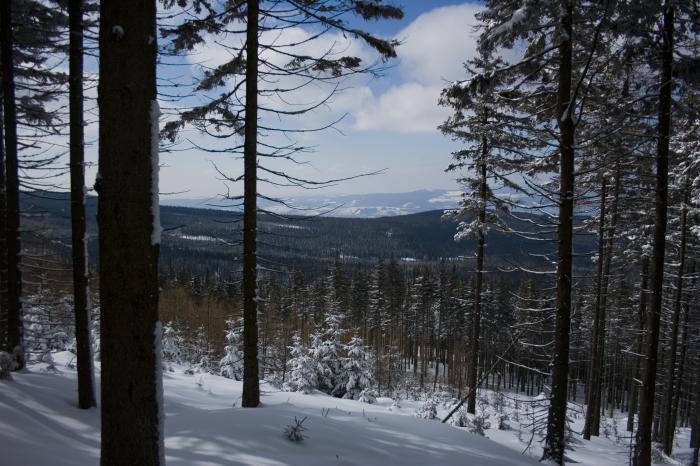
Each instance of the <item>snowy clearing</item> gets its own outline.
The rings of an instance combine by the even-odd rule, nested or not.
[[[527,465],[536,463],[489,440],[440,423],[394,413],[387,410],[392,400],[383,398],[376,406],[319,394],[307,395],[277,391],[263,384],[263,407],[256,409],[233,408],[233,404],[240,396],[242,383],[210,374],[186,375],[177,367],[174,372],[164,372],[166,424],[166,460],[169,465],[257,465],[266,466],[303,465],[307,466],[392,464],[413,465]],[[46,465],[65,466],[99,464],[99,410],[82,411],[77,408],[75,371],[64,365],[73,358],[69,352],[55,355],[57,372],[46,371],[46,364],[32,365],[28,371],[13,374],[13,380],[0,382],[0,439],[3,466]],[[284,435],[286,425],[293,424],[295,417],[304,420],[305,440],[296,444]]]
[[[168,465],[249,465],[272,466],[295,465],[311,466],[342,465],[481,465],[485,466],[534,465],[541,450],[536,438],[525,455],[521,454],[529,441],[529,432],[518,433],[518,427],[503,431],[494,425],[486,431],[487,438],[436,421],[417,418],[413,415],[423,402],[402,400],[398,409],[390,398],[381,398],[374,405],[336,398],[320,393],[309,395],[279,391],[263,383],[262,408],[244,409],[238,407],[242,383],[210,374],[185,375],[183,366],[173,366],[174,371],[164,371],[166,426],[166,457]],[[76,406],[76,371],[66,365],[74,359],[70,352],[55,353],[56,371],[47,370],[46,364],[32,364],[28,370],[13,374],[13,380],[0,382],[0,441],[3,466],[46,465],[96,465],[99,461],[99,410],[80,411]],[[580,463],[601,466],[626,464],[628,454],[623,446],[603,437],[578,446],[569,456]],[[304,418],[304,440],[295,444],[285,436],[285,427]],[[447,406],[438,406],[438,413],[441,417],[447,410]],[[682,432],[678,441],[685,443],[686,433]]]

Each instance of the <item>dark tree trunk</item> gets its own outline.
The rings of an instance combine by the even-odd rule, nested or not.
[[[94,377],[90,336],[90,314],[88,292],[87,246],[86,241],[84,158],[83,84],[83,45],[82,0],[70,0],[68,5],[70,38],[69,50],[70,164],[71,190],[72,245],[75,325],[78,383],[78,399],[80,408],[85,409],[96,406],[94,388]]]
[[[639,286],[639,311],[638,315],[639,331],[635,345],[635,353],[642,354],[644,342],[644,323],[647,311],[647,302],[646,298],[649,273],[649,258],[645,256],[642,260],[642,265],[641,282]],[[630,394],[629,413],[627,413],[627,432],[634,432],[634,417],[637,412],[637,406],[639,403],[639,388],[636,381],[641,379],[640,369],[641,365],[638,357],[636,356],[634,366],[634,376],[630,388]]]
[[[598,419],[600,394],[602,363],[600,343],[604,343],[601,338],[602,325],[602,308],[601,303],[602,295],[605,247],[606,200],[607,194],[607,179],[603,177],[600,196],[601,196],[599,213],[598,256],[596,286],[596,298],[594,314],[593,333],[591,340],[591,347],[588,379],[586,409],[584,426],[582,437],[589,441],[592,435],[599,435],[595,425]]]
[[[558,239],[557,294],[557,303],[551,397],[547,423],[547,429],[542,460],[549,460],[556,464],[563,464],[566,439],[566,423],[569,353],[572,274],[574,184],[574,138],[575,130],[571,98],[572,78],[572,4],[567,2],[562,20],[562,31],[564,38],[559,47],[559,75],[557,108],[560,143],[559,147],[560,157],[560,185]]]
[[[695,402],[694,413],[691,416],[692,421],[691,443],[690,445],[693,449],[691,461],[691,466],[698,466],[700,455],[700,403]],[[696,400],[700,398],[700,384],[697,379],[695,392]]]
[[[158,216],[158,111],[156,88],[156,59],[157,53],[156,4],[154,0],[103,1],[100,5],[100,54],[98,98],[100,113],[99,144],[99,172],[96,184],[99,200],[98,212],[100,263],[102,428],[101,466],[164,465],[162,395],[160,356],[161,327],[158,318],[158,266],[160,231]]]
[[[675,434],[675,427],[677,422],[680,400],[683,393],[682,391],[684,379],[686,363],[686,356],[688,347],[690,343],[688,340],[688,321],[690,309],[686,304],[684,312],[684,321],[681,347],[679,358],[678,376],[676,377],[671,410],[671,418],[670,425],[673,426],[672,436]],[[670,439],[672,446],[674,440],[673,438]]]
[[[7,339],[7,283],[7,254],[0,252],[0,351],[4,351],[8,348]],[[4,135],[3,112],[2,105],[0,105],[0,219],[6,223],[6,190],[5,167]],[[6,228],[0,226],[0,251],[6,251],[7,244],[6,241]]]
[[[247,15],[246,74],[245,132],[244,151],[244,204],[243,261],[244,363],[244,374],[242,400],[242,407],[257,407],[260,402],[258,363],[257,287],[256,227],[257,213],[257,127],[258,109],[257,105],[258,91],[258,20],[259,4],[258,0],[249,0]]]
[[[602,228],[600,237],[603,244],[602,253],[599,259],[602,265],[599,284],[597,304],[597,310],[599,314],[597,333],[597,340],[596,364],[598,376],[591,387],[594,397],[593,401],[592,418],[590,428],[590,435],[599,436],[601,408],[602,379],[601,375],[604,367],[605,355],[607,308],[609,281],[615,235],[618,217],[618,206],[621,180],[619,162],[615,174],[615,182],[612,202],[610,223],[608,228]],[[610,375],[617,375],[612,371]],[[601,225],[605,226],[604,219]],[[610,390],[614,389],[611,383]]]
[[[684,307],[684,318],[681,349],[681,353],[679,356],[679,363],[678,376],[676,379],[676,389],[674,393],[672,412],[673,419],[672,425],[676,425],[681,398],[683,394],[682,387],[684,380],[686,368],[686,355],[688,350],[691,345],[691,341],[688,337],[689,321],[691,310],[691,304],[686,300]],[[698,276],[696,274],[696,262],[693,263],[689,276],[693,278],[690,290],[695,290]],[[688,426],[687,420],[688,416],[682,414],[681,419],[682,425]],[[695,404],[700,404],[696,399]],[[700,383],[699,379],[694,383]]]
[[[639,331],[636,343],[636,353],[641,354],[643,350],[643,340],[646,312],[648,277],[649,261],[648,257],[643,257],[642,264],[640,290],[639,298],[640,298],[638,315]],[[634,419],[637,412],[639,388],[636,381],[641,379],[640,368],[640,362],[639,357],[635,357],[635,366],[634,379],[631,385],[630,405],[627,423],[627,432],[634,432]]]
[[[439,373],[439,366],[441,350],[441,346],[442,320],[443,314],[441,310],[438,316],[437,331],[435,341],[435,355],[434,362],[435,366],[434,368],[433,391],[436,390]]]
[[[477,235],[476,266],[476,277],[474,310],[472,318],[472,332],[470,342],[470,354],[471,360],[469,368],[469,387],[467,405],[467,412],[475,415],[476,398],[478,385],[477,371],[480,354],[480,341],[481,311],[483,280],[485,237],[483,229],[483,225],[486,219],[487,174],[486,169],[486,158],[488,150],[488,142],[483,138],[482,143],[481,166],[479,167],[481,180],[480,181],[479,195],[481,203],[478,215],[479,221],[481,226]]]
[[[643,386],[641,390],[639,413],[639,424],[636,437],[635,466],[651,466],[651,440],[654,408],[660,321],[662,304],[665,249],[665,238],[667,226],[668,186],[668,162],[671,125],[672,81],[674,18],[674,8],[671,2],[667,0],[663,8],[663,41],[660,83],[658,138],[656,172],[655,213],[653,247],[650,283],[650,292],[651,296],[646,328],[646,364],[644,370]]]
[[[0,27],[2,71],[3,112],[4,120],[5,156],[5,191],[6,207],[5,228],[7,280],[7,350],[13,354],[16,364],[16,369],[24,368],[24,356],[22,322],[20,255],[21,250],[20,241],[19,181],[16,108],[13,60],[12,54],[13,40],[11,17],[11,2],[7,0],[0,3]]]
[[[663,411],[663,423],[662,436],[664,453],[670,456],[672,452],[676,418],[673,414],[673,404],[675,388],[676,356],[678,348],[678,333],[682,308],[683,288],[686,253],[686,237],[687,207],[690,201],[689,196],[690,187],[688,183],[685,188],[681,209],[680,228],[680,240],[678,274],[676,280],[676,294],[673,305],[673,312],[670,333],[671,340],[668,355],[668,367],[666,376]]]

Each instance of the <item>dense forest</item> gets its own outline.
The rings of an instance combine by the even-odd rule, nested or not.
[[[586,1],[582,0],[487,0],[479,7],[476,52],[464,62],[464,78],[446,84],[435,104],[451,114],[436,130],[460,145],[445,170],[456,177],[463,192],[457,209],[369,219],[310,214],[274,193],[279,186],[311,191],[375,174],[361,171],[327,179],[309,178],[295,170],[309,149],[302,134],[333,129],[334,120],[304,127],[299,118],[329,105],[354,76],[379,76],[401,53],[401,40],[366,31],[370,22],[402,19],[401,7],[381,0],[184,0],[97,2],[82,0],[3,0],[0,12],[2,111],[0,190],[0,378],[11,378],[65,350],[75,354],[79,408],[96,408],[95,363],[100,363],[101,465],[165,465],[162,371],[184,366],[187,374],[214,374],[242,382],[241,408],[260,407],[262,383],[284,391],[325,394],[372,404],[381,399],[449,393],[454,400],[442,422],[464,419],[484,435],[484,393],[525,394],[532,414],[527,428],[541,439],[541,461],[564,465],[574,445],[602,436],[610,420],[625,416],[630,465],[648,466],[675,451],[679,429],[690,430],[690,464],[697,465],[700,448],[700,272],[697,267],[700,244],[700,60],[700,4],[695,0]],[[229,210],[159,206],[159,154],[183,151],[229,155],[240,162],[238,171],[215,170],[227,193],[220,200]],[[193,81],[173,70],[211,44],[225,47],[227,61],[217,66],[200,63]],[[86,187],[85,128],[98,126],[99,163],[93,194]],[[364,46],[373,56],[368,60],[322,40],[332,33]],[[582,432],[573,432],[572,413],[583,416]],[[303,420],[296,419],[288,438],[301,436]],[[316,96],[300,105],[291,98],[301,92]],[[281,215],[270,204],[298,212]],[[302,29],[303,38],[280,39]]]

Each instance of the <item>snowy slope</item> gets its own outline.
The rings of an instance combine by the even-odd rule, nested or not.
[[[388,411],[391,400],[385,399],[377,406],[329,397],[323,394],[307,395],[276,391],[264,384],[263,407],[258,409],[235,408],[231,405],[240,397],[242,383],[210,375],[186,375],[177,370],[164,375],[166,422],[166,455],[168,465],[249,465],[272,466],[295,465],[311,466],[344,465],[474,465],[493,466],[538,464],[532,460],[489,440],[446,425]],[[15,375],[13,380],[0,382],[0,462],[3,466],[46,465],[65,466],[99,464],[99,410],[81,411],[75,405],[75,371],[64,365],[71,358],[70,353],[58,353],[56,357],[58,372],[47,372],[44,365],[32,365],[28,371]],[[284,435],[285,426],[293,422],[295,417],[306,418],[307,438],[301,443],[290,442]]]
[[[435,466],[464,465],[485,466],[536,465],[542,451],[540,434],[532,435],[527,426],[530,397],[507,395],[503,412],[509,415],[510,430],[498,430],[498,416],[492,404],[486,407],[491,428],[485,431],[487,439],[462,429],[413,416],[423,401],[402,400],[398,409],[388,397],[372,405],[334,398],[321,393],[306,395],[279,391],[263,384],[262,407],[257,409],[239,408],[242,383],[212,375],[185,375],[182,367],[174,366],[174,372],[164,372],[166,423],[166,457],[168,465],[254,465],[258,466],[398,465]],[[65,365],[74,358],[70,352],[55,354],[57,372],[47,371],[45,364],[33,365],[9,381],[0,381],[0,466],[60,466],[97,465],[99,461],[99,410],[81,411],[76,406],[76,372]],[[607,419],[601,437],[585,442],[575,433],[574,450],[566,453],[572,463],[595,466],[615,466],[629,464],[629,434],[624,431],[625,417]],[[653,464],[686,464],[691,452],[688,448],[689,429],[679,429],[673,458],[657,458]],[[296,418],[304,420],[306,438],[300,444],[289,441],[284,434],[285,427]],[[573,432],[580,432],[583,420],[575,406],[569,413]],[[442,418],[450,407],[440,404],[437,415]],[[493,399],[495,393],[484,391],[485,397]]]

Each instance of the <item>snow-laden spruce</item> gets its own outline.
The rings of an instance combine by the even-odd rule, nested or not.
[[[237,380],[242,380],[243,374],[243,352],[242,348],[243,342],[243,324],[241,319],[227,320],[226,345],[224,349],[224,356],[219,363],[219,373],[224,377]]]
[[[371,376],[370,366],[367,360],[367,356],[364,341],[355,335],[345,347],[348,356],[342,360],[342,371],[339,377],[339,382],[344,385],[344,393],[343,398],[358,400],[363,396],[363,401],[372,403],[376,397],[369,390],[373,384]]]
[[[297,332],[292,339],[292,344],[290,347],[290,353],[291,357],[288,363],[289,369],[289,380],[285,383],[284,388],[287,391],[302,392],[307,394],[310,393],[318,387],[318,382],[317,365],[315,361],[311,356],[308,348],[304,345],[300,336]]]
[[[345,331],[340,327],[340,318],[334,314],[329,314],[325,320],[325,328],[323,334],[316,332],[312,335],[312,349],[311,354],[316,363],[318,378],[318,388],[325,392],[339,397],[344,395],[345,389],[340,378],[342,366],[342,358],[341,354],[343,350],[341,339]]]
[[[184,345],[184,338],[181,331],[174,323],[170,321],[165,324],[162,328],[161,346],[162,360],[164,362],[178,363],[179,364],[183,362],[183,358],[182,349]]]

